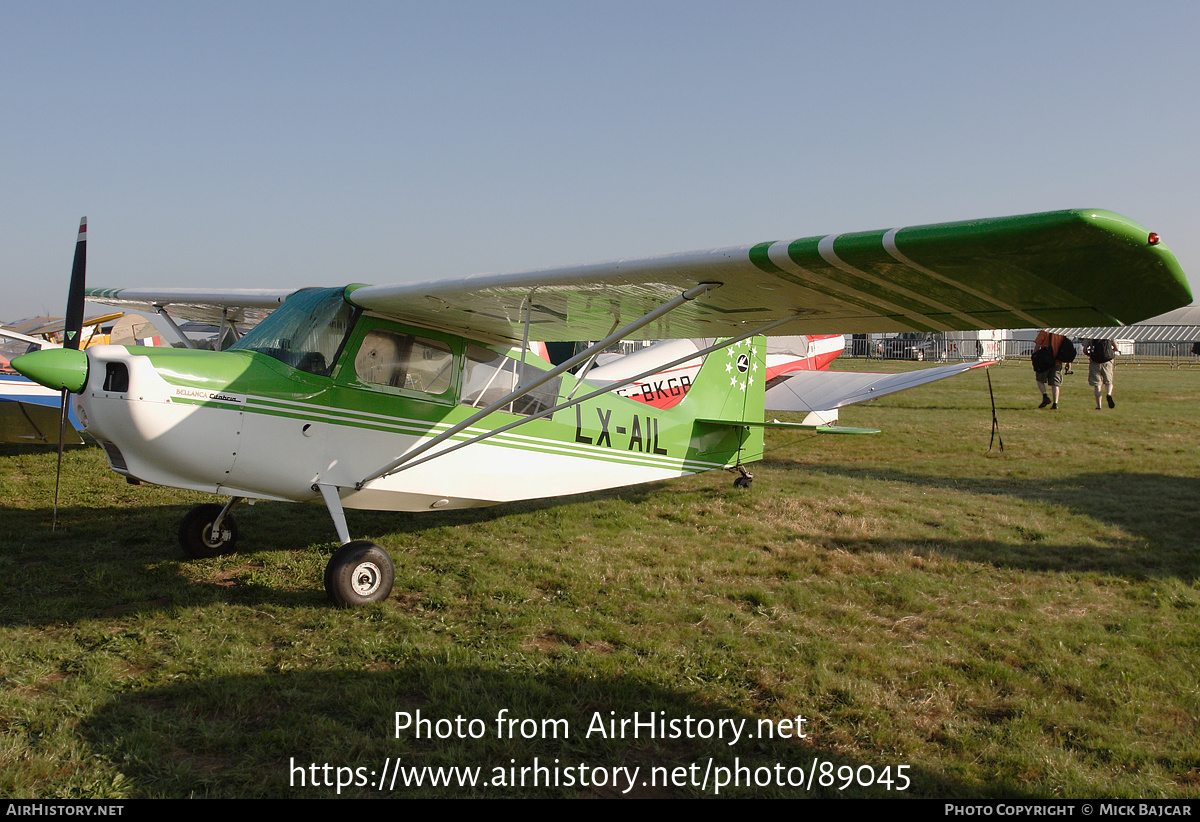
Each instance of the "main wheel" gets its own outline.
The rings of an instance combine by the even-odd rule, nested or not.
[[[218,556],[233,551],[237,538],[237,525],[235,519],[228,513],[223,520],[220,533],[215,540],[212,536],[212,525],[216,520],[224,506],[217,504],[202,504],[191,509],[182,519],[179,532],[179,540],[184,553],[190,558],[205,558]]]
[[[338,607],[348,607],[383,601],[389,596],[394,582],[394,566],[390,557],[382,548],[368,541],[359,540],[347,543],[334,553],[327,565],[325,573],[325,586],[327,594]]]

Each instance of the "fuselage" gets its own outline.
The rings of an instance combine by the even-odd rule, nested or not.
[[[675,477],[758,459],[762,442],[733,427],[695,421],[713,417],[712,401],[664,411],[609,393],[420,464],[363,483],[372,473],[501,398],[550,365],[527,352],[523,368],[519,351],[353,312],[338,316],[315,334],[289,327],[282,307],[234,349],[226,352],[108,346],[89,348],[86,385],[72,397],[83,428],[101,443],[114,470],[143,482],[243,497],[299,501],[319,501],[318,484],[339,487],[345,507],[408,511],[488,505],[512,500],[556,496]],[[553,406],[572,395],[586,393],[565,373],[454,435],[435,451]]]

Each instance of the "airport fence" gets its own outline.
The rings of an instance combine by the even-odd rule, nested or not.
[[[1142,341],[1121,344],[1121,353],[1117,361],[1125,365],[1181,369],[1200,368],[1200,356],[1193,352],[1196,341]],[[1028,365],[1034,346],[1032,340],[1010,339],[1001,342],[994,356],[1006,365]],[[902,356],[894,356],[886,349],[863,340],[848,340],[844,356],[869,360],[898,359],[914,359],[910,352],[900,352]],[[978,359],[977,353],[966,350],[969,346],[958,346],[935,342],[930,345],[922,359],[931,362],[958,362]],[[1086,362],[1087,358],[1080,349],[1077,362]]]
[[[1131,344],[1122,344],[1118,361],[1121,365],[1167,367],[1172,369],[1191,368],[1200,368],[1200,357],[1193,353],[1193,341],[1168,342],[1164,341],[1138,341]],[[1025,340],[1006,340],[1004,348],[1004,364],[1027,365],[1033,350],[1032,342]],[[1080,349],[1076,363],[1087,363],[1087,356],[1083,354],[1080,342],[1075,343]]]

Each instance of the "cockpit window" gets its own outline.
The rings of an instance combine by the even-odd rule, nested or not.
[[[516,389],[519,382],[519,363],[516,359],[476,344],[468,344],[466,351],[466,363],[461,404],[481,408],[498,401]],[[520,397],[499,410],[522,415],[537,414],[557,404],[562,380],[560,375]]]
[[[277,309],[233,346],[229,350],[247,350],[265,354],[299,370],[322,376],[330,376],[339,352],[353,324],[357,310],[344,300],[342,287],[325,289],[305,289],[291,296]]]
[[[439,395],[450,389],[453,372],[454,357],[450,346],[443,342],[396,331],[377,328],[367,334],[355,358],[355,372],[360,379],[367,383]]]

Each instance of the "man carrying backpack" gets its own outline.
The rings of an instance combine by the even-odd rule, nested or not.
[[[1075,356],[1074,345],[1065,337],[1045,331],[1040,331],[1035,339],[1035,348],[1031,357],[1038,389],[1042,395],[1042,401],[1038,408],[1052,407],[1057,410],[1062,380],[1062,364],[1072,362]],[[1053,397],[1047,390],[1048,385]]]
[[[1112,395],[1113,387],[1113,361],[1117,353],[1115,341],[1103,339],[1092,339],[1085,350],[1089,357],[1089,373],[1088,382],[1094,389],[1096,409],[1101,409],[1102,388],[1106,388],[1106,400],[1109,408],[1115,408],[1115,403]]]

